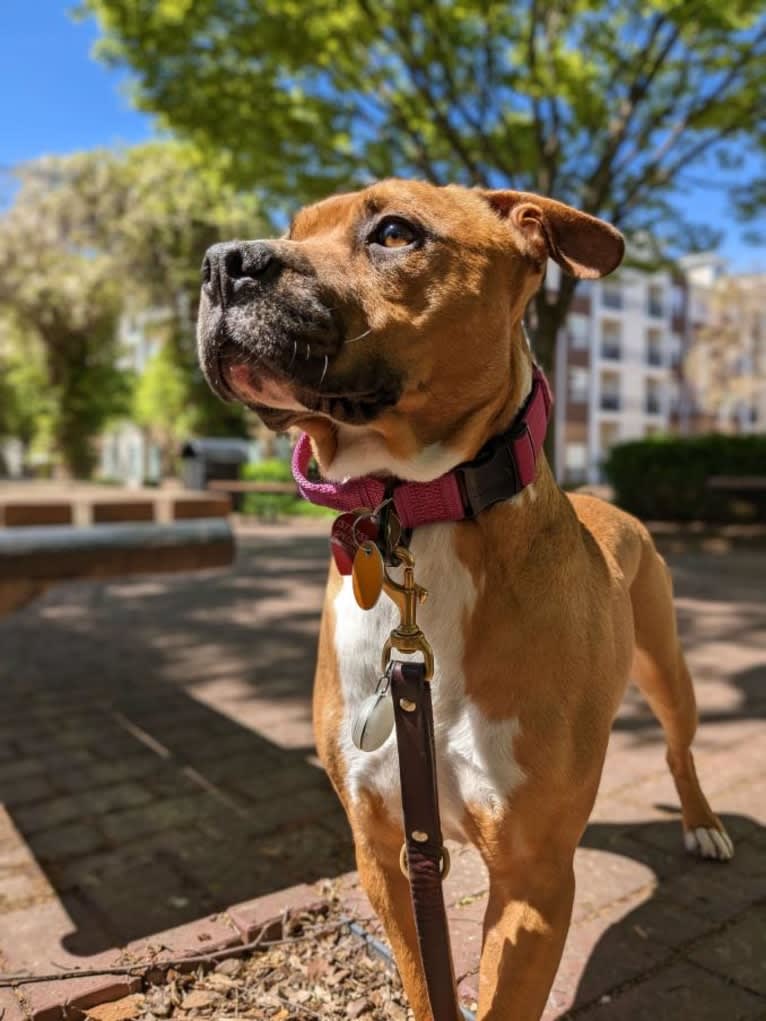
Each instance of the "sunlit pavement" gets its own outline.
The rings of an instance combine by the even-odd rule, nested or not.
[[[363,919],[369,913],[355,889],[348,827],[311,749],[310,696],[317,625],[327,559],[326,522],[246,529],[236,571],[64,585],[0,624],[0,674],[4,711],[0,726],[0,970],[45,972],[104,960],[126,944],[138,953],[166,930],[177,929],[204,946],[230,919],[227,908],[259,897],[264,905],[313,895],[313,890],[279,891],[323,878],[339,879]],[[660,732],[638,697],[630,696],[616,724],[598,802],[577,861],[577,891],[573,927],[545,1017],[672,1020],[687,1010],[697,1020],[766,1017],[766,607],[763,600],[766,553],[739,551],[723,556],[691,553],[672,556],[680,624],[697,686],[701,720],[696,756],[703,784],[738,845],[735,861],[727,866],[695,862],[683,853],[675,798],[665,766]],[[447,887],[457,970],[466,1002],[474,999],[486,876],[472,852],[458,851]],[[57,1016],[67,993],[51,986],[24,986],[23,1007],[43,1021]],[[22,1012],[20,1001],[8,990],[0,990],[6,1021]]]

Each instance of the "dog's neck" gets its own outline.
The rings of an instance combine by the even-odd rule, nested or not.
[[[455,419],[447,433],[442,429],[436,437],[427,419],[415,418],[406,429],[402,429],[402,419],[395,416],[367,426],[348,426],[314,418],[303,427],[311,437],[323,477],[334,482],[366,475],[391,476],[407,481],[428,482],[448,473],[458,465],[474,457],[487,441],[507,430],[526,401],[532,388],[532,357],[521,321],[517,321],[511,329],[508,365],[496,374],[494,393],[471,393],[471,379],[465,381],[470,403],[463,403],[456,410]],[[402,441],[402,436],[415,434],[428,436],[414,452],[409,441]]]
[[[545,455],[542,450],[538,457],[535,481],[511,499],[498,504],[464,524],[460,531],[462,538],[461,544],[484,550],[484,556],[492,556],[492,551],[500,548],[515,549],[519,558],[535,551],[537,539],[543,535],[558,542],[565,533],[564,545],[569,540],[575,524],[569,503],[556,481]],[[513,328],[510,370],[503,392],[487,407],[485,416],[476,423],[475,449],[479,449],[490,439],[508,429],[529,397],[532,386],[533,361],[525,329],[519,320]]]

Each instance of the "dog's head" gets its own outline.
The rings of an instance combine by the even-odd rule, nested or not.
[[[213,246],[205,256],[198,333],[200,360],[210,385],[222,396],[251,406],[268,426],[279,431],[296,424],[312,435],[324,475],[334,478],[385,472],[420,481],[434,478],[472,455],[491,434],[506,426],[530,387],[530,363],[519,325],[527,302],[541,282],[548,257],[577,277],[599,277],[615,269],[623,255],[623,237],[608,224],[552,200],[521,192],[473,190],[389,179],[355,193],[329,198],[298,213],[286,238],[264,241],[234,242]]]

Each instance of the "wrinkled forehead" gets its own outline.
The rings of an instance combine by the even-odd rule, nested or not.
[[[498,220],[480,195],[467,189],[455,186],[439,187],[422,182],[392,179],[377,183],[360,191],[333,196],[300,210],[293,219],[289,235],[290,239],[296,241],[306,240],[326,234],[357,234],[382,216],[390,215],[413,219],[437,236],[458,238],[469,236],[474,243],[494,239],[500,232]]]

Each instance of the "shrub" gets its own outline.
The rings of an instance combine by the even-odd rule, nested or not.
[[[241,506],[241,513],[272,520],[282,516],[332,516],[335,512],[326,508],[318,507],[304,500],[296,494],[280,493],[249,493],[244,495]],[[239,476],[246,481],[264,482],[293,483],[293,478],[289,464],[279,459],[270,459],[244,465]]]
[[[605,464],[606,476],[614,488],[617,505],[644,519],[689,521],[696,520],[715,522],[751,521],[766,514],[766,498],[763,493],[739,493],[711,490],[706,486],[710,476],[766,476],[766,435],[734,435],[712,434],[692,437],[660,436],[619,444],[612,448]]]

